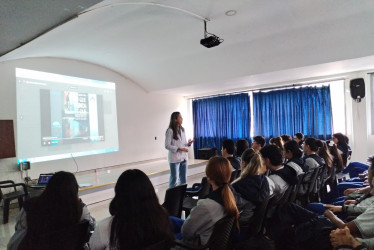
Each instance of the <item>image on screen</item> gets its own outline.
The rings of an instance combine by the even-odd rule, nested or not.
[[[33,162],[44,161],[118,151],[118,137],[115,83],[80,78],[17,68],[16,72],[17,90],[17,154],[19,162],[29,161]]]

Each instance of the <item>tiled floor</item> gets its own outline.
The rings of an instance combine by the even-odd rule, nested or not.
[[[88,184],[93,186],[80,191],[80,196],[85,203],[88,204],[88,209],[97,222],[109,216],[109,212],[108,208],[110,201],[114,194],[113,189],[114,183],[122,172],[127,169],[138,168],[148,174],[155,188],[160,203],[162,203],[164,198],[165,192],[168,187],[168,179],[169,177],[168,164],[166,160],[160,160],[135,164],[129,164],[125,166],[108,169],[102,169],[95,171],[88,171],[75,174],[79,184]],[[19,211],[17,207],[10,210],[9,224],[2,224],[2,209],[0,209],[0,249],[6,249],[7,242],[14,232],[15,220]],[[190,186],[194,183],[200,182],[202,177],[205,176],[205,161],[197,160],[189,160],[188,179],[188,186]]]

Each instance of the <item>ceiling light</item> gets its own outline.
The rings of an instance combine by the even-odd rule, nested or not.
[[[237,11],[235,10],[229,10],[225,12],[225,15],[229,16],[233,16],[236,15]]]

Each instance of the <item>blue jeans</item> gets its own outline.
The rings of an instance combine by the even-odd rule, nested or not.
[[[187,169],[187,161],[182,161],[184,162],[173,163],[169,163],[170,168],[170,172],[169,187],[170,188],[177,186],[178,174],[179,176],[179,183],[178,185],[184,184],[186,183]]]

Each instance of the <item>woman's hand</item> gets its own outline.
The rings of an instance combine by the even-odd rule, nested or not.
[[[188,148],[178,148],[178,151],[187,152],[188,152]]]

